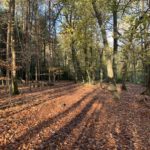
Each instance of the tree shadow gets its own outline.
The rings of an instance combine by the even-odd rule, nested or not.
[[[60,83],[53,86],[49,86],[39,87],[32,88],[31,91],[29,86],[26,86],[22,87],[24,86],[19,86],[19,90],[21,94],[20,95],[24,94],[28,94],[35,93],[36,94],[37,93],[51,89],[56,89],[60,87],[63,87],[67,85],[72,85],[75,83],[71,82],[63,83],[65,82],[58,82]],[[6,101],[10,98],[10,94],[8,92],[6,93],[7,92],[3,92],[1,93],[0,94],[0,99],[2,99]],[[15,95],[11,97],[11,99],[15,99],[17,97]],[[1,92],[2,90],[5,91],[6,88],[6,86],[4,90],[4,86],[2,89],[1,87]],[[18,98],[18,95],[17,96]]]
[[[38,87],[32,88],[31,91],[29,86],[24,87],[28,90],[20,89],[20,93],[23,94],[28,94],[35,93],[35,94],[40,92],[48,90],[53,89],[61,88],[62,86],[62,88],[66,86],[72,85],[76,85],[75,84],[74,82],[63,83],[65,82],[58,82],[60,83],[53,86]],[[0,95],[0,99],[5,99],[6,102],[7,100],[10,96],[9,93],[5,93]],[[17,97],[15,96],[11,97],[13,98]]]
[[[54,149],[52,150],[59,149],[59,147],[65,140],[70,134],[74,128],[76,128],[78,124],[80,124],[85,117],[88,112],[91,108],[93,104],[97,101],[98,101],[98,97],[95,95],[86,105],[81,111],[80,113],[75,116],[76,117],[71,120],[71,121],[61,128],[56,132],[49,137],[50,138],[45,139],[40,143],[39,147],[35,148],[37,149],[41,149],[40,145],[42,145],[42,149],[47,149],[45,148],[49,147],[49,149]]]
[[[0,105],[0,110],[2,110],[12,107],[10,108],[14,107],[27,104],[36,102],[37,100],[38,102],[41,97],[43,100],[43,95],[49,95],[54,94],[54,96],[50,96],[47,98],[51,99],[55,98],[56,94],[58,96],[64,95],[68,93],[70,93],[79,88],[82,85],[76,85],[72,84],[72,85],[63,86],[63,88],[59,87],[61,88],[58,87],[56,90],[52,91],[50,91],[54,89],[43,90],[43,93],[42,90],[39,94],[33,93],[35,95],[31,96],[33,95],[29,95],[24,97],[21,96],[20,98],[8,101],[1,104]]]
[[[110,149],[125,150],[135,150],[134,142],[133,139],[133,135],[130,129],[132,121],[130,117],[130,114],[131,116],[133,110],[131,107],[132,99],[126,91],[122,91],[121,94],[121,99],[118,101],[116,101],[115,105],[107,105],[107,111],[109,112],[109,116],[107,117],[111,118],[107,121],[109,125],[109,129],[107,133],[107,137],[105,137],[107,142],[106,143],[105,147]]]
[[[78,138],[74,143],[73,145],[72,143],[72,148],[70,149],[94,149],[92,148],[96,149],[96,145],[95,147],[97,139],[95,137],[96,130],[96,126],[95,126],[100,120],[101,107],[99,110],[98,106],[93,112],[90,117],[87,121],[85,127],[81,132],[81,133]],[[102,106],[103,105],[99,102],[97,102],[99,103],[97,104]],[[98,146],[97,149],[99,150]],[[86,143],[88,144],[85,144]]]
[[[21,90],[21,94],[31,94],[33,91],[33,93],[37,93],[48,90],[53,90],[63,88],[69,86],[71,86],[76,85],[72,82],[65,83],[61,82],[58,82],[60,83],[55,84],[57,85],[51,86],[40,87],[32,88],[31,91],[29,86],[28,89],[29,90]]]
[[[58,85],[52,86],[48,86],[41,88],[40,87],[34,88],[30,91],[29,89],[27,90],[21,90],[21,94],[19,95],[10,97],[10,95],[8,94],[5,96],[0,95],[0,99],[4,99],[2,100],[6,102],[0,104],[0,105],[4,105],[5,103],[9,103],[10,101],[9,99],[11,99],[11,101],[15,100],[20,99],[20,97],[25,96],[31,96],[31,94],[34,95],[39,95],[43,92],[50,92],[48,91],[62,88],[69,86],[73,86],[73,85],[77,86],[78,85],[71,82],[67,83],[61,83]]]
[[[50,126],[50,125],[55,123],[60,119],[65,117],[69,113],[73,111],[80,106],[81,103],[85,100],[92,94],[96,92],[96,90],[92,90],[92,91],[84,96],[70,107],[66,110],[60,114],[57,115],[49,119],[42,122],[31,128],[25,133],[19,137],[15,139],[14,140],[14,141],[9,143],[2,146],[2,149],[8,149],[10,148],[17,149],[20,145],[21,147],[22,143],[26,143],[33,137],[36,135],[45,128]],[[73,119],[70,123],[71,125],[74,124],[73,126],[75,127],[80,121],[81,123],[81,121],[86,113],[87,113],[90,108],[90,106],[94,103],[97,98],[95,97],[96,98],[92,99],[90,103],[83,109],[82,114],[81,116],[81,114],[77,115],[75,119]],[[63,127],[65,128],[61,130],[63,130],[67,127]],[[65,125],[68,126],[69,126],[69,124]],[[61,132],[60,130],[58,133]],[[70,130],[71,132],[71,127]],[[79,122],[78,120],[79,118]]]
[[[123,149],[135,150],[133,138],[133,136],[129,129],[127,128],[129,128],[128,124],[125,123],[127,122],[124,122],[120,124],[119,125],[117,128],[116,124],[114,127],[111,128],[113,129],[112,133],[114,140],[115,138],[116,146],[117,150],[125,150]],[[120,129],[117,129],[118,127]]]
[[[43,96],[34,96],[24,98],[28,100],[21,100],[21,102],[19,103],[16,104],[18,105],[13,105],[9,107],[10,109],[10,107],[13,108],[13,107],[25,105],[23,108],[19,110],[15,111],[10,111],[4,114],[6,115],[0,117],[2,118],[6,118],[21,112],[25,110],[31,109],[31,108],[39,105],[48,101],[53,100],[60,97],[67,95],[70,93],[74,93],[81,85],[77,85],[79,86],[69,87],[71,86],[67,87],[66,87],[62,89],[59,91],[48,92],[50,93],[48,94],[52,94],[54,95],[50,96],[44,98]],[[25,103],[26,104],[28,105],[26,107]],[[8,108],[8,107],[5,107],[5,109]],[[45,93],[44,95],[46,95]]]

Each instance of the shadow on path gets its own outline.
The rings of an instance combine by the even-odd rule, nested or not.
[[[53,134],[48,138],[44,140],[43,141],[37,149],[41,149],[41,145],[42,145],[42,149],[46,149],[48,145],[49,149],[52,149],[54,150],[60,147],[58,146],[63,143],[68,136],[72,131],[75,127],[76,128],[79,123],[81,123],[84,118],[88,112],[91,108],[93,104],[97,101],[98,101],[98,97],[96,96],[95,95],[81,111],[78,115],[74,116],[76,117],[74,118],[68,123]]]
[[[52,100],[68,94],[68,93],[72,93],[76,91],[80,86],[76,86],[74,87],[68,87],[64,89],[59,90],[61,91],[55,91],[47,93],[50,94],[54,94],[52,95],[47,97],[46,95],[45,99],[43,96],[33,96],[27,97],[24,99],[28,99],[30,100],[26,100],[22,99],[20,102],[20,105],[19,103],[16,105],[8,105],[12,108],[16,106],[23,105],[25,105],[25,106],[19,110],[15,111],[11,111],[4,113],[6,114],[0,117],[2,118],[6,118],[21,112],[25,110],[27,110],[31,108],[39,105],[50,100]],[[4,105],[3,108],[4,109],[8,108],[9,107]],[[28,104],[26,105],[24,104]]]
[[[80,106],[80,104],[84,101],[92,94],[96,92],[96,90],[92,90],[91,92],[87,94],[79,100],[69,108],[60,114],[57,115],[52,118],[51,118],[48,120],[46,120],[29,129],[26,133],[15,139],[14,142],[7,143],[7,144],[2,146],[2,150],[4,148],[10,149],[8,148],[12,149],[10,148],[16,149],[23,144],[27,143],[28,142],[36,135],[45,128],[50,126],[51,124],[56,123],[59,119],[63,118],[71,112]],[[90,105],[92,105],[94,103],[95,99],[91,102],[93,103],[88,104],[88,105],[84,111],[86,113],[88,110]],[[79,115],[80,116],[78,116],[76,121],[78,122],[79,117],[84,117]]]
[[[92,148],[99,150],[99,148],[95,146],[96,144],[96,140],[98,139],[95,139],[96,129],[96,125],[100,120],[101,107],[103,107],[103,106],[99,101],[97,105],[97,106],[94,112],[92,113],[90,117],[87,121],[85,127],[81,132],[78,138],[72,146],[71,150],[72,148],[72,150],[75,149],[81,149],[79,150],[88,149],[86,150],[90,149],[94,149]],[[86,145],[84,144],[87,143]]]
[[[61,86],[59,89],[59,86],[56,90],[52,89],[49,89],[41,91],[39,94],[34,93],[32,93],[37,95],[27,95],[29,96],[24,95],[24,98],[22,95],[22,97],[11,100],[8,101],[0,104],[0,109],[3,110],[7,108],[12,107],[10,108],[26,104],[33,103],[35,100],[35,102],[40,100],[38,99],[43,97],[43,93],[45,95],[49,94],[47,95],[53,94],[58,95],[56,94],[60,95],[64,93],[65,94],[69,93],[67,92],[72,92],[72,90],[76,90],[77,88],[81,86],[82,85],[78,86],[80,85],[70,84],[72,85],[63,86],[63,89]],[[52,96],[48,97],[48,98],[52,98],[50,97]],[[61,94],[58,94],[59,93]]]

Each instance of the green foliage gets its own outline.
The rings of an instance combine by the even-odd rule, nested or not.
[[[145,72],[145,68],[150,62],[150,48],[149,44],[150,36],[150,24],[149,13],[146,12],[146,3],[144,10],[141,10],[141,5],[139,1],[96,0],[62,0],[50,1],[53,3],[50,9],[48,2],[38,0],[34,1],[28,5],[27,1],[23,0],[22,1],[16,0],[16,14],[15,23],[17,58],[17,62],[22,68],[23,72],[27,72],[27,66],[29,66],[31,76],[35,76],[37,63],[39,63],[39,68],[45,68],[43,69],[38,69],[43,73],[48,73],[49,67],[60,67],[64,69],[63,79],[75,79],[77,75],[79,80],[83,80],[85,82],[91,82],[94,80],[100,80],[100,72],[102,72],[102,79],[107,79],[106,75],[107,73],[106,69],[108,56],[113,60],[115,58],[117,66],[117,75],[118,77],[117,82],[122,82],[122,71],[123,61],[127,64],[128,79],[131,79],[135,82],[143,82],[142,72]],[[8,10],[8,1],[2,1],[1,4],[0,18],[1,22],[0,27],[0,49],[6,48],[7,28],[8,16],[7,18],[4,9]],[[109,47],[109,49],[103,46],[104,42],[103,41],[102,34],[98,25],[98,21],[95,15],[92,4],[93,1],[95,1],[99,12],[102,13],[102,29],[106,31]],[[113,12],[117,11],[117,35],[113,34]],[[114,54],[112,40],[116,38],[117,37],[119,46],[117,54]],[[27,5],[31,9],[27,14]],[[137,70],[141,70],[141,74],[137,75]]]

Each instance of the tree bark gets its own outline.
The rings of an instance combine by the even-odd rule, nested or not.
[[[15,43],[15,35],[14,31],[15,25],[15,0],[10,0],[11,6],[12,7],[11,12],[12,23],[11,24],[11,49],[12,61],[11,63],[12,67],[11,76],[12,84],[11,89],[12,87],[11,91],[13,96],[14,95],[19,94],[19,93],[16,75],[16,58]]]
[[[12,21],[11,18],[12,20],[11,15],[11,2],[9,2],[9,9],[8,16],[7,31],[7,38],[6,53],[6,60],[9,64],[10,62],[10,50],[11,36],[11,25]],[[9,80],[10,77],[10,72],[9,68],[7,68],[6,75]],[[6,85],[7,83],[7,87],[9,91],[10,89],[10,84],[8,79]]]
[[[72,56],[72,60],[75,73],[75,82],[76,82],[82,78],[83,76],[79,61],[78,60],[75,48],[75,41],[72,39],[70,46],[71,48]]]
[[[117,8],[116,4],[117,5],[115,0],[114,4],[113,13],[113,30],[114,40],[113,44],[114,42],[113,46],[113,50],[114,54],[112,55],[114,55],[113,60],[113,66],[114,74],[114,78],[117,79],[117,70],[116,57],[118,49],[118,33],[117,20],[117,16],[118,18],[117,13]]]
[[[124,60],[122,70],[122,84],[121,89],[123,90],[127,90],[126,84],[127,70],[127,64]]]
[[[148,66],[148,80],[146,88],[146,90],[141,94],[146,95],[150,95],[150,63]]]
[[[107,67],[107,74],[109,81],[113,86],[114,84],[114,90],[116,87],[114,76],[113,63],[112,55],[113,55],[111,51],[111,47],[110,49],[109,44],[107,39],[107,35],[104,24],[103,23],[102,13],[98,11],[96,3],[96,0],[92,0],[93,10],[94,8],[95,15],[98,21],[98,23],[100,27],[103,41],[104,49],[106,51]]]
[[[114,99],[115,99],[119,100],[120,98],[119,94],[118,94],[115,80],[114,75],[113,60],[113,54],[108,42],[106,29],[105,28],[104,21],[102,15],[102,13],[98,10],[96,2],[96,0],[92,0],[92,3],[96,18],[97,18],[98,22],[101,32],[103,41],[104,49],[106,53],[107,67],[107,75],[110,85],[109,83],[108,90],[111,91],[114,97]]]

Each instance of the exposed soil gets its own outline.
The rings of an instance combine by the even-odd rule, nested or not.
[[[12,150],[28,150],[32,149],[55,150],[124,150],[150,150],[150,109],[149,107],[150,97],[139,95],[145,89],[141,86],[133,85],[132,84],[128,85],[128,91],[121,92],[121,100],[113,100],[111,93],[104,89],[101,89],[99,85],[89,85],[75,84],[71,82],[58,82],[54,87],[36,88],[31,92],[26,88],[22,90],[22,94],[13,97],[9,97],[5,95],[0,95],[0,149],[5,150],[5,149]]]

